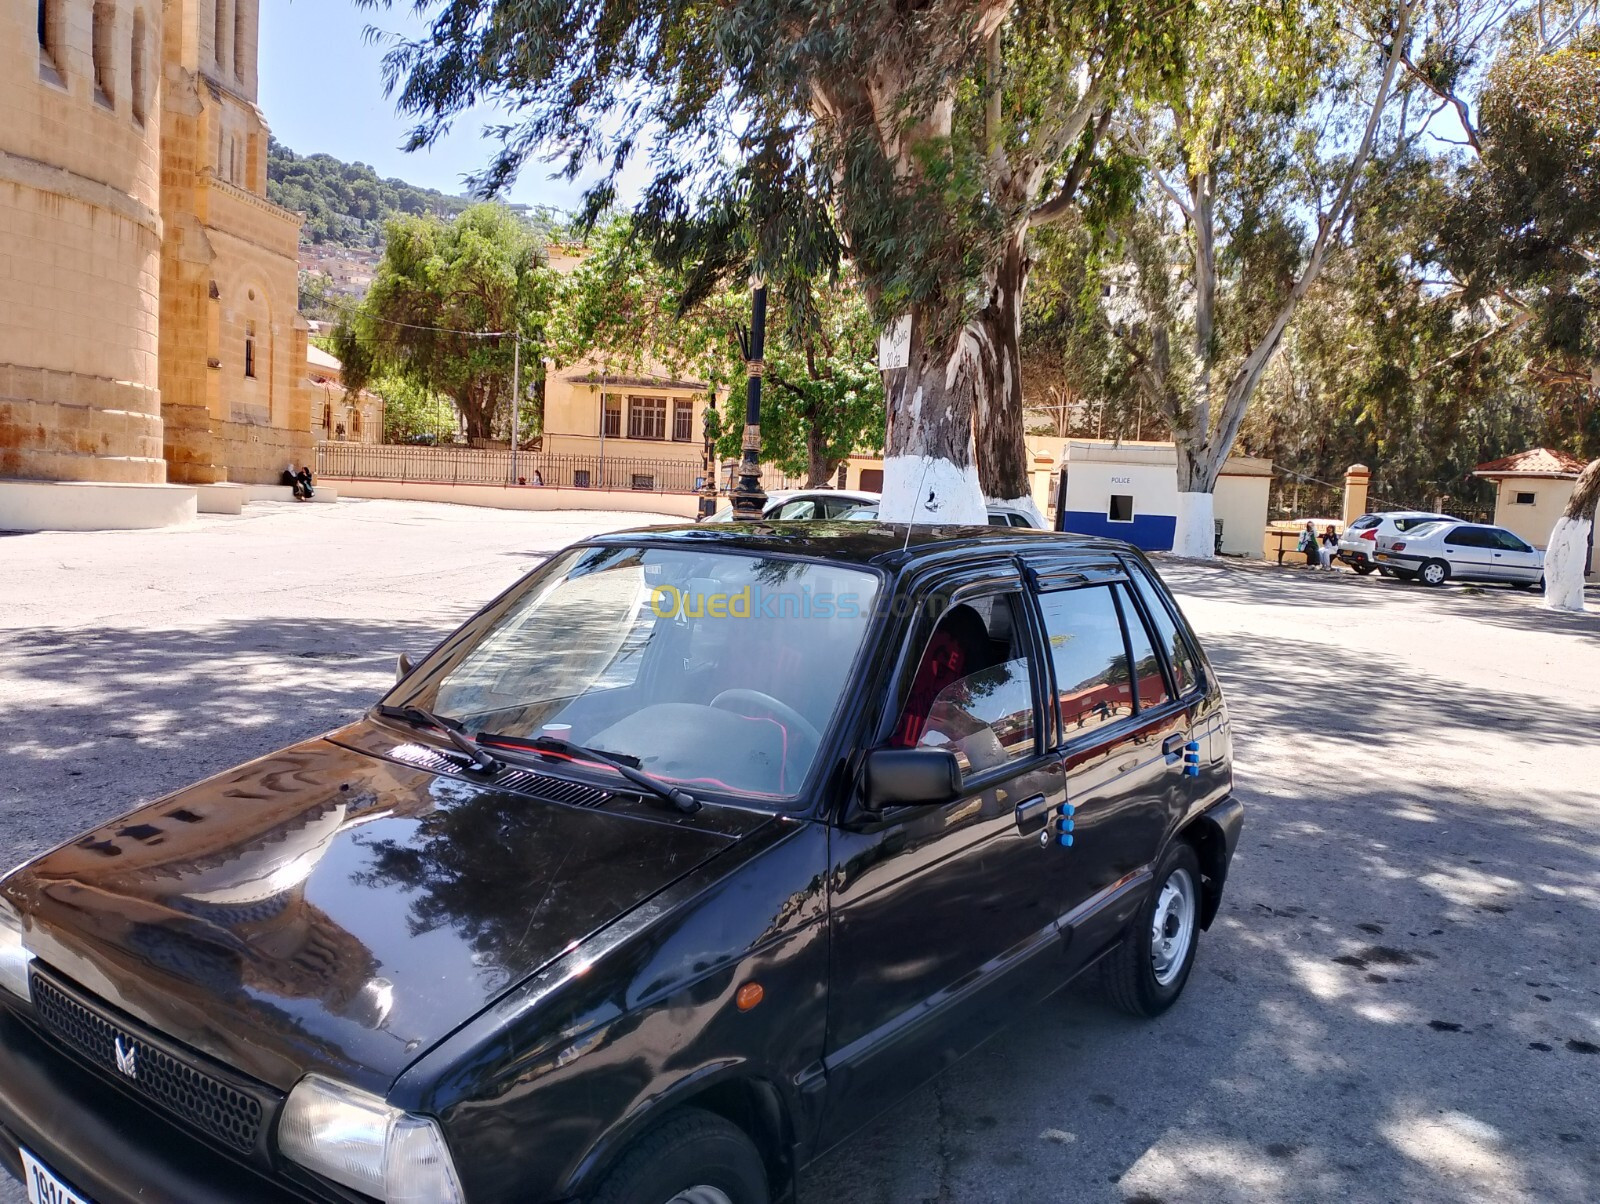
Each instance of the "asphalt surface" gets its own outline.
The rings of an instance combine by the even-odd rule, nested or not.
[[[1225,902],[1182,1001],[1154,1024],[1124,1020],[1077,986],[1030,1012],[815,1168],[800,1204],[966,1202],[1535,1204],[1593,1204],[1600,1196],[1600,802],[1594,767],[1600,712],[1600,616],[1553,616],[1511,590],[1415,587],[1306,570],[1163,564],[1225,681],[1235,720],[1238,789],[1249,811]],[[335,506],[265,505],[170,532],[0,536],[0,868],[139,802],[352,717],[383,689],[399,651],[420,652],[554,548],[591,530],[637,524],[637,515],[526,514],[350,500]],[[0,1204],[20,1204],[20,1188],[3,1182]]]

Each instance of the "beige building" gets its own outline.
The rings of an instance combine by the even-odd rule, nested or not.
[[[307,375],[314,394],[310,417],[312,439],[318,442],[348,442],[372,445],[383,443],[384,415],[385,404],[382,398],[365,390],[349,396],[343,384],[342,365],[337,358],[313,344],[307,344]]]
[[[0,0],[0,489],[44,482],[146,486],[275,480],[285,461],[309,459],[310,386],[305,376],[305,327],[296,310],[299,217],[265,200],[267,130],[256,104],[257,0]],[[178,493],[102,492],[107,525],[147,525],[132,518],[147,504],[169,508]]]
[[[1556,523],[1562,516],[1586,462],[1580,457],[1555,449],[1537,448],[1477,466],[1472,475],[1493,482],[1496,488],[1495,524],[1509,530],[1540,550],[1545,550]],[[1590,576],[1594,580],[1598,566],[1591,555]]]
[[[704,459],[704,419],[712,393],[707,383],[652,372],[607,373],[586,359],[567,369],[553,371],[546,377],[543,450],[545,454],[609,458],[617,465],[629,463],[630,480],[614,480],[608,468],[605,481],[591,481],[595,487],[630,488],[673,487],[665,482],[633,483],[631,475],[650,476],[657,465],[672,482],[684,486],[702,471]]]

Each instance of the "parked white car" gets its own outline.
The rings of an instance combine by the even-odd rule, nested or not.
[[[794,490],[770,492],[762,517],[770,521],[805,521],[839,518],[848,511],[865,504],[876,504],[880,497],[879,493],[833,489]],[[732,503],[725,503],[704,522],[734,522]]]
[[[1348,565],[1359,574],[1368,575],[1376,569],[1385,575],[1391,575],[1393,570],[1378,564],[1376,557],[1377,540],[1381,537],[1395,537],[1423,524],[1441,521],[1462,521],[1439,513],[1398,511],[1363,515],[1348,526],[1340,536],[1336,554],[1338,560]]]
[[[1419,580],[1430,586],[1439,586],[1451,579],[1501,582],[1528,589],[1542,582],[1544,554],[1504,528],[1447,520],[1420,525],[1393,536],[1381,536],[1376,540],[1378,566],[1390,569],[1397,578]]]
[[[988,511],[988,524],[992,526],[1005,526],[1028,529],[1032,529],[1034,525],[1032,519],[1022,511],[1003,506],[989,506]],[[870,521],[878,518],[878,504],[874,502],[858,506],[839,515],[842,519],[853,521]]]

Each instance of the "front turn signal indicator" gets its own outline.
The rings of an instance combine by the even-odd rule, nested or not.
[[[764,995],[764,988],[757,982],[751,981],[740,986],[735,996],[735,1002],[738,1009],[742,1012],[749,1012],[762,1002]]]

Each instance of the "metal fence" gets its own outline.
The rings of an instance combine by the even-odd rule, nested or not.
[[[481,485],[539,484],[556,487],[688,493],[697,490],[702,480],[702,465],[692,461],[607,456],[518,452],[514,461],[510,449],[481,449],[458,447],[384,446],[326,442],[316,446],[316,469],[319,476],[376,480]]]

